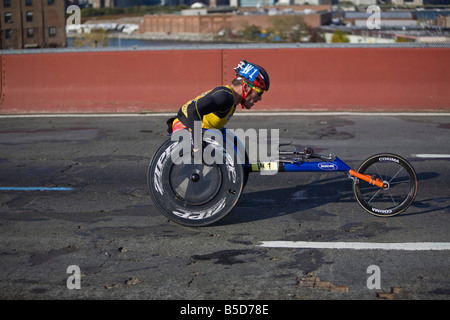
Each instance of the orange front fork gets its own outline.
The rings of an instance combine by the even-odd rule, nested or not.
[[[368,175],[361,174],[351,169],[348,171],[350,175],[354,176],[371,184],[377,186],[381,188],[386,188],[387,186],[384,182],[377,178],[378,179],[373,179],[372,176]]]

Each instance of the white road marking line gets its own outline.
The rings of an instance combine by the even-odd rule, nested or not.
[[[417,251],[440,250],[450,250],[450,242],[416,242],[394,243],[379,243],[357,242],[317,242],[295,241],[262,241],[259,245],[260,247],[277,248],[287,248],[310,249],[337,249],[360,250],[396,250]]]
[[[413,154],[410,156],[418,158],[440,158],[438,159],[446,158],[450,158],[450,154]]]

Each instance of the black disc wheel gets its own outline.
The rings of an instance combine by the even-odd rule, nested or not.
[[[385,187],[381,188],[356,178],[353,184],[353,191],[358,202],[365,210],[373,215],[387,217],[396,215],[406,210],[413,202],[417,194],[418,186],[418,182],[416,174],[412,166],[403,158],[397,155],[391,154],[379,154],[371,157],[364,161],[358,170],[359,173],[371,176],[373,180],[378,179],[384,182]]]
[[[191,205],[201,205],[213,200],[219,191],[222,183],[222,174],[219,166],[215,165],[192,164],[173,165],[169,173],[169,182],[170,186],[177,198]]]
[[[148,184],[154,203],[167,218],[179,224],[192,227],[209,225],[218,221],[228,214],[234,207],[241,195],[245,178],[244,165],[232,158],[220,144],[213,141],[209,146],[209,151],[213,150],[215,161],[197,161],[192,158],[189,151],[182,148],[184,141],[177,139],[176,133],[160,147],[152,158],[148,170]],[[189,153],[187,157],[185,152]]]

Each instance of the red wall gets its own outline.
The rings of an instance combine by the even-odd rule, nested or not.
[[[228,84],[234,77],[234,68],[242,57],[265,67],[271,78],[271,89],[256,106],[253,110],[308,110],[397,111],[401,110],[418,111],[450,111],[450,48],[296,48],[292,49],[242,49],[86,52],[58,53],[34,53],[1,56],[0,113],[71,112],[106,112],[175,111],[188,100],[218,84]]]
[[[273,108],[324,110],[384,110],[388,111],[401,110],[435,110],[450,109],[450,49],[444,48],[310,48],[302,49],[257,50],[253,55],[255,62],[267,67],[273,84],[264,104]],[[247,52],[240,50],[226,50],[224,54],[224,70],[228,70]]]

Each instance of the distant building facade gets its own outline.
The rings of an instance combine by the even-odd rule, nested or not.
[[[167,14],[157,15],[144,15],[144,19],[139,28],[139,33],[151,33],[180,34],[187,33],[210,34],[215,34],[222,30],[243,29],[250,24],[255,25],[262,29],[269,29],[272,25],[272,19],[274,15],[262,14],[250,15],[238,15],[230,13],[220,14],[209,14],[198,9],[198,14],[180,15],[171,15]],[[301,15],[307,25],[314,28],[322,25],[331,23],[331,11],[326,10],[319,11]]]
[[[90,0],[89,2],[92,7],[95,8],[112,7],[114,7],[114,0]]]
[[[152,5],[158,5],[162,4],[162,0],[89,0],[89,4],[94,8],[115,7],[131,7],[135,6]]]
[[[61,48],[66,46],[65,21],[65,5],[64,1],[52,0],[0,0],[0,9],[1,14],[0,21],[0,49],[50,48]]]

